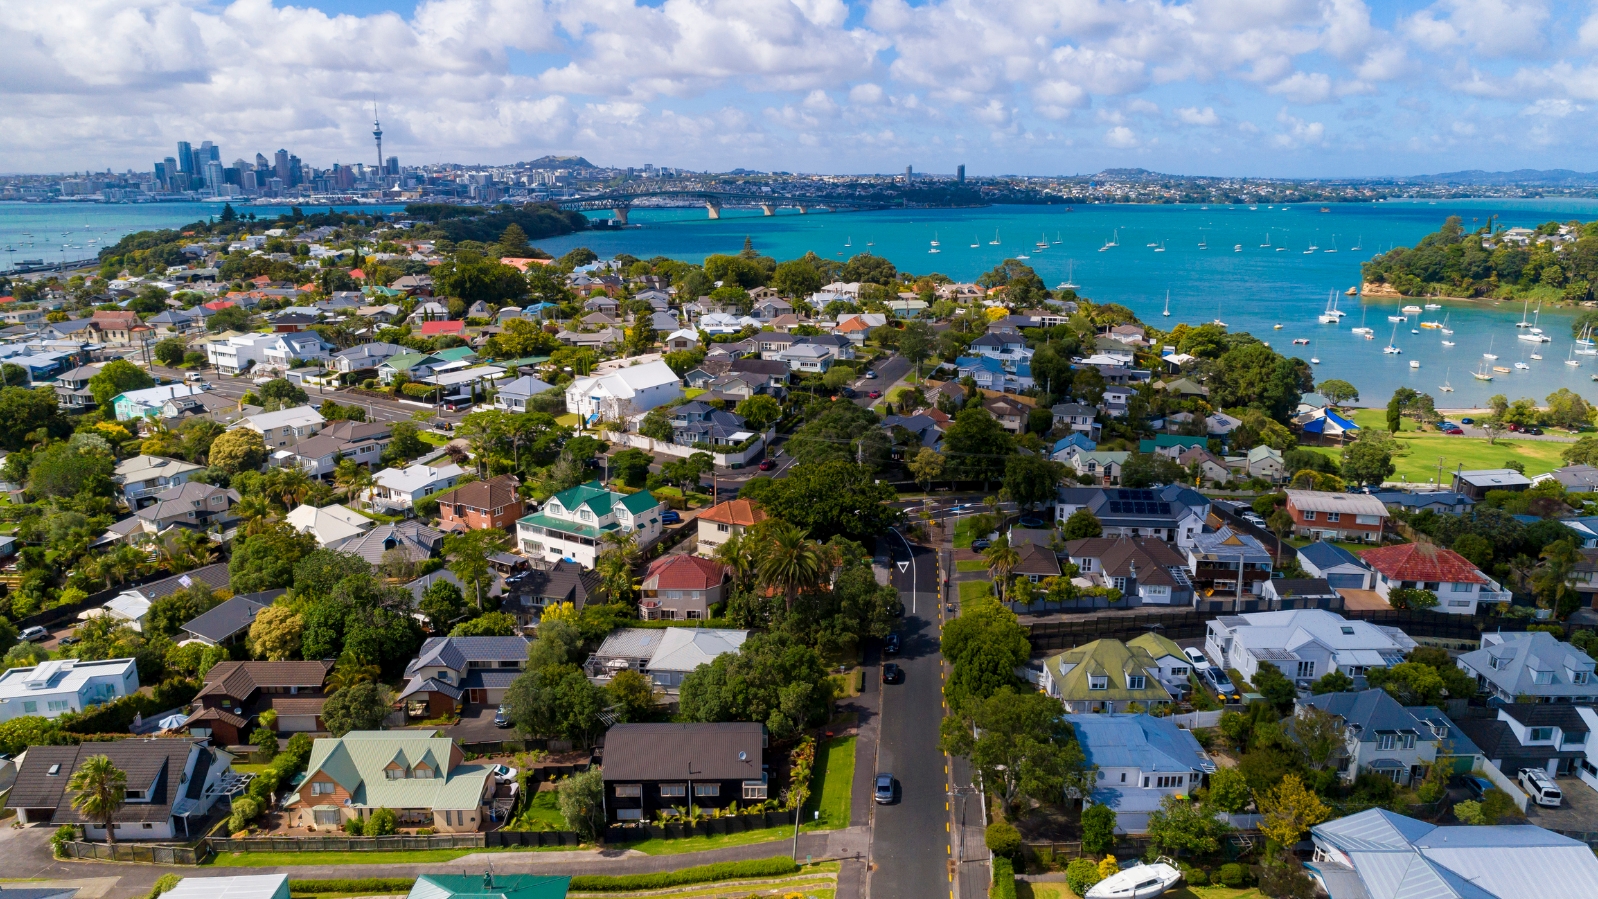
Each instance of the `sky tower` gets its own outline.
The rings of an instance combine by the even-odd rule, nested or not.
[[[372,132],[376,142],[377,156],[377,170],[380,175],[383,173],[383,168],[384,164],[381,146],[383,132],[380,125],[376,103],[374,102],[374,130]]]

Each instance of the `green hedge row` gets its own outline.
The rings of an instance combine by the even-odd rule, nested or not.
[[[1011,859],[995,856],[992,861],[992,870],[993,884],[991,892],[992,899],[1016,899],[1017,893],[1015,877]]]
[[[357,893],[370,891],[377,894],[387,894],[407,892],[415,885],[415,878],[395,877],[391,878],[364,878],[301,880],[289,880],[290,891],[297,894],[338,893]]]
[[[719,863],[673,871],[645,874],[619,875],[582,875],[573,877],[568,888],[572,891],[605,892],[655,890],[678,886],[729,880],[790,875],[801,869],[791,858],[778,857],[735,862]]]

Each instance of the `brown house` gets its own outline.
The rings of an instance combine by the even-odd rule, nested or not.
[[[440,495],[438,499],[442,531],[460,531],[512,527],[523,514],[523,503],[516,491],[520,481],[513,475],[508,474],[464,485]]]
[[[194,702],[195,710],[185,725],[192,735],[210,737],[216,746],[244,745],[256,727],[260,714],[270,708],[277,713],[276,731],[280,734],[324,731],[321,713],[326,698],[325,683],[334,663],[330,660],[320,661],[222,661],[212,668]]]
[[[88,329],[93,332],[99,342],[118,345],[127,345],[148,340],[153,330],[142,323],[137,313],[129,311],[96,311],[91,317]]]

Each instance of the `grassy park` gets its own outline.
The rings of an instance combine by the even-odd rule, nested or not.
[[[1436,479],[1441,460],[1444,485],[1450,482],[1449,473],[1462,465],[1466,470],[1504,467],[1506,462],[1517,461],[1525,466],[1525,474],[1530,477],[1552,470],[1564,464],[1559,454],[1570,444],[1558,441],[1500,438],[1490,445],[1485,437],[1451,436],[1434,431],[1420,431],[1416,422],[1405,419],[1395,437],[1402,450],[1392,458],[1396,469],[1392,480],[1407,480],[1411,482],[1430,482]],[[1386,429],[1385,409],[1361,409],[1354,412],[1353,419],[1361,428]],[[1341,447],[1305,447],[1336,459],[1341,456]]]

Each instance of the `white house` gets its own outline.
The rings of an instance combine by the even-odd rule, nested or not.
[[[334,542],[363,533],[374,526],[374,521],[339,504],[318,508],[307,503],[298,506],[287,514],[285,521],[299,532],[311,534],[324,547]]]
[[[492,407],[503,411],[519,413],[526,412],[528,402],[531,398],[554,388],[536,377],[526,375],[499,386]]]
[[[1089,800],[1090,804],[1110,806],[1116,813],[1116,833],[1146,833],[1149,814],[1158,810],[1165,796],[1188,796],[1202,783],[1205,775],[1215,770],[1215,765],[1189,730],[1181,729],[1167,718],[1158,718],[1145,714],[1102,714],[1066,714],[1088,764],[1097,768],[1096,781]]]
[[[1475,615],[1479,603],[1510,603],[1511,595],[1455,551],[1428,543],[1408,543],[1361,550],[1359,555],[1375,572],[1375,591],[1390,602],[1390,592],[1395,589],[1421,589],[1432,593],[1439,599],[1434,611],[1452,614]]]
[[[1294,682],[1306,685],[1335,669],[1361,682],[1368,669],[1398,665],[1417,643],[1397,628],[1374,625],[1368,622],[1347,619],[1326,610],[1306,609],[1219,616],[1207,623],[1205,650],[1209,656],[1253,679],[1262,661],[1269,661]]]
[[[563,491],[550,498],[539,511],[521,518],[517,524],[518,542],[525,556],[552,562],[569,559],[591,570],[604,547],[603,536],[609,532],[632,533],[639,548],[647,547],[660,537],[662,529],[661,514],[665,507],[648,490],[626,495],[607,490],[597,480]]]
[[[655,361],[619,369],[606,374],[575,379],[566,389],[567,408],[589,424],[602,420],[620,420],[674,401],[682,396],[681,384],[676,374],[663,361]]]
[[[327,363],[331,357],[330,352],[333,348],[315,332],[306,331],[302,332],[273,334],[276,340],[266,345],[263,352],[266,364],[286,369],[292,367],[295,360],[317,361]]]
[[[171,400],[194,396],[205,393],[205,387],[195,385],[169,384],[121,393],[113,399],[113,407],[117,421],[128,421],[133,419],[158,417],[163,405]]]
[[[415,464],[403,469],[386,468],[374,475],[374,485],[371,492],[371,505],[399,509],[412,509],[415,501],[433,493],[453,487],[465,471],[453,462],[438,467],[421,464]]]
[[[187,483],[189,476],[195,472],[203,470],[202,466],[179,460],[147,455],[140,455],[119,462],[114,470],[112,481],[120,486],[123,498],[130,509],[137,509],[142,501],[173,487]]]
[[[268,448],[279,448],[287,446],[319,433],[325,423],[323,416],[309,404],[270,412],[265,412],[244,418],[232,425],[227,429],[247,428],[262,434]]]
[[[1515,703],[1525,696],[1538,703],[1561,702],[1583,704],[1598,703],[1598,679],[1593,658],[1583,651],[1544,632],[1483,633],[1480,649],[1461,654],[1456,660],[1457,666],[1475,678],[1482,690],[1503,703]]]
[[[23,716],[57,717],[68,712],[77,712],[137,692],[139,684],[135,660],[130,658],[98,661],[83,661],[69,658],[45,661],[34,667],[12,668],[0,675],[0,722]]]
[[[207,342],[206,349],[209,363],[222,373],[233,374],[244,371],[254,365],[265,363],[267,348],[276,344],[279,334],[242,334],[230,337],[225,341]]]

